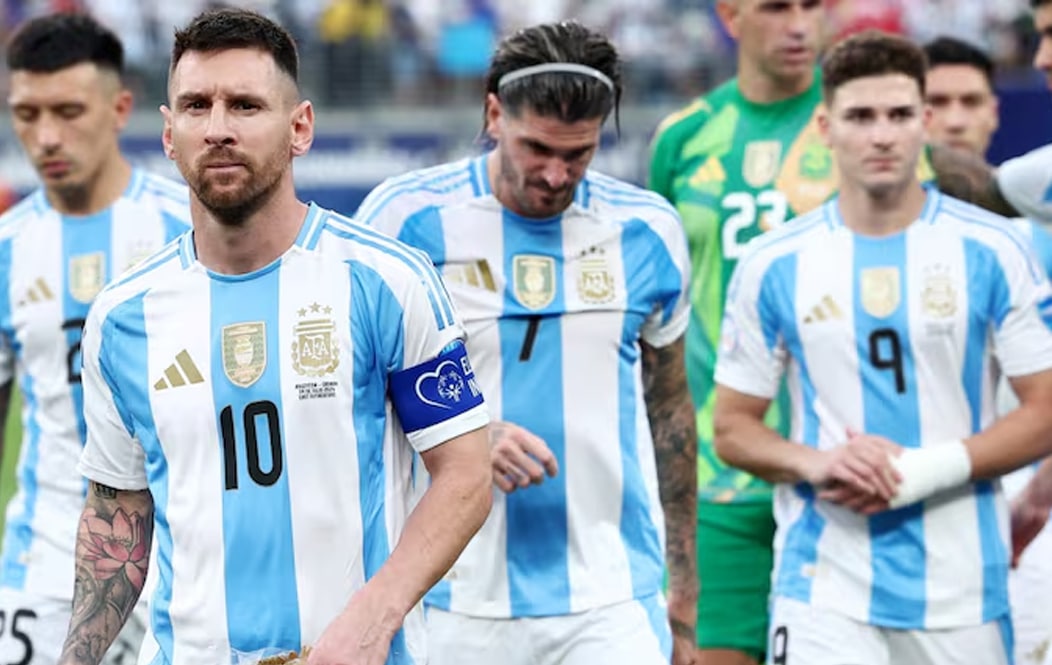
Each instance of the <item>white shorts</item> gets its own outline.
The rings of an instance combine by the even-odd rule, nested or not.
[[[801,602],[780,597],[773,601],[767,665],[1007,665],[1012,661],[1008,652],[1011,636],[1009,621],[987,623],[980,626],[940,630],[901,630],[882,628],[853,620],[838,613],[816,608]]]
[[[58,661],[68,630],[71,613],[71,601],[44,597],[8,588],[0,588],[0,663],[7,665],[54,665]],[[135,661],[145,626],[145,603],[140,603],[129,619],[124,629],[107,652],[103,660],[103,665],[132,665]]]
[[[664,599],[656,595],[641,600],[631,601],[569,615],[549,617],[506,619],[479,618],[428,608],[428,665],[557,665],[668,665],[671,657],[671,636]]]

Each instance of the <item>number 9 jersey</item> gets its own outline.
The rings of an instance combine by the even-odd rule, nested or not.
[[[155,506],[156,589],[151,599],[152,630],[157,662],[230,662],[230,654],[272,648],[287,651],[315,643],[352,596],[387,561],[419,492],[413,485],[413,455],[485,425],[488,418],[461,340],[463,329],[434,268],[423,253],[312,205],[295,244],[272,264],[246,275],[216,275],[196,261],[192,235],[187,234],[101,293],[87,320],[83,345],[87,441],[79,467],[89,479],[123,490],[150,489]],[[389,664],[425,662],[420,608],[411,612],[391,645]]]
[[[791,440],[824,450],[840,445],[851,431],[883,436],[908,449],[964,439],[988,426],[996,416],[995,389],[1000,374],[1017,377],[1052,367],[1052,293],[1045,275],[1028,242],[1009,221],[929,189],[922,216],[899,234],[875,238],[855,234],[842,223],[835,200],[754,242],[739,263],[729,288],[715,382],[746,394],[773,399],[784,373],[791,396]],[[999,482],[979,481],[942,494],[933,499],[868,518],[817,498],[811,485],[778,485],[775,492],[776,560],[773,578],[773,594],[833,611],[872,625],[901,629],[935,629],[974,626],[1007,616],[1008,517]]]
[[[689,242],[692,265],[692,317],[687,336],[688,379],[698,416],[700,498],[707,501],[747,503],[770,501],[770,486],[719,461],[712,446],[712,411],[715,397],[713,379],[724,299],[731,274],[750,240],[820,206],[835,193],[840,178],[831,154],[819,132],[815,116],[822,101],[821,81],[816,71],[813,84],[805,92],[778,102],[760,104],[744,98],[735,78],[663,121],[655,136],[648,185],[673,203],[682,218]],[[784,405],[778,400],[769,413],[768,423],[785,433]],[[917,167],[921,181],[930,179],[930,164],[925,156]]]

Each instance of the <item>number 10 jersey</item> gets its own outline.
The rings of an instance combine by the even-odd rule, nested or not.
[[[842,444],[850,431],[882,436],[909,449],[967,438],[987,427],[996,416],[994,394],[999,375],[1020,376],[1052,368],[1052,295],[1044,272],[1025,239],[1009,221],[929,189],[923,215],[899,234],[875,238],[854,234],[840,219],[836,200],[755,242],[740,262],[729,288],[716,375],[717,383],[750,395],[773,398],[785,372],[791,400],[791,439],[824,451]],[[999,482],[981,481],[942,493],[923,502],[868,518],[817,498],[811,485],[779,485],[774,495],[777,526],[773,593],[881,626],[904,629],[933,629],[972,626],[1007,617],[1008,518]]]
[[[160,663],[227,663],[233,653],[313,645],[358,589],[379,570],[396,544],[419,490],[413,486],[413,455],[486,424],[488,418],[461,342],[463,330],[436,272],[423,253],[312,205],[294,246],[275,262],[248,275],[228,276],[211,273],[196,260],[190,233],[103,292],[89,314],[83,341],[87,443],[79,465],[88,478],[122,490],[150,489],[154,502],[157,588],[151,599],[152,628]],[[422,612],[414,609],[392,643],[389,664],[424,662]]]

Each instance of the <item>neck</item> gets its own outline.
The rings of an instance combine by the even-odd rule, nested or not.
[[[265,267],[283,255],[295,242],[307,214],[308,206],[296,198],[290,175],[285,175],[290,180],[281,183],[275,192],[263,205],[249,213],[236,224],[230,220],[220,221],[218,216],[204,205],[196,195],[191,196],[191,215],[193,223],[195,247],[198,259],[206,268],[220,274],[233,275],[246,274]]]
[[[759,104],[767,104],[782,101],[802,94],[810,88],[814,81],[814,71],[811,67],[803,75],[793,78],[776,78],[762,71],[756,64],[744,59],[739,59],[738,79],[738,86],[742,96],[751,102]]]
[[[83,186],[68,190],[58,189],[46,189],[46,195],[50,206],[63,215],[84,216],[95,214],[113,205],[123,194],[127,188],[131,179],[132,167],[118,151],[112,158],[105,161],[95,178]]]
[[[877,237],[892,235],[903,230],[920,217],[926,203],[927,195],[921,184],[914,179],[902,185],[876,194],[855,186],[849,186],[842,183],[838,201],[839,210],[845,226],[853,231],[862,235]]]

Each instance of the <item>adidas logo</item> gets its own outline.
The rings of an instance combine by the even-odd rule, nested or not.
[[[18,305],[23,306],[29,303],[36,303],[54,300],[54,294],[42,277],[37,279],[27,291],[23,300],[19,301]]]
[[[185,348],[176,357],[176,362],[169,366],[164,372],[164,376],[154,384],[154,388],[159,391],[171,388],[175,388],[188,384],[196,384],[203,383],[204,379]]]
[[[831,296],[827,295],[822,298],[820,303],[812,308],[808,314],[804,317],[803,322],[806,324],[834,319],[838,320],[843,318],[843,313]]]
[[[694,174],[690,180],[690,184],[696,187],[705,184],[717,183],[721,184],[726,181],[727,177],[725,171],[717,158],[712,155]]]

